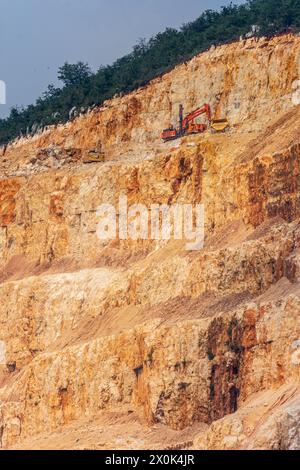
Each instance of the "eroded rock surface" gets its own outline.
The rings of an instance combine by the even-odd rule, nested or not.
[[[289,35],[266,40],[248,40],[210,50],[130,95],[107,102],[104,107],[33,138],[12,143],[0,161],[0,445],[4,448],[102,448],[299,449],[300,309],[300,175],[299,106],[300,37]],[[203,203],[205,207],[205,244],[203,250],[187,252],[184,241],[124,240],[100,241],[97,235],[97,207],[102,203],[118,204],[120,195],[127,195],[129,204]],[[166,144],[160,142],[160,131],[176,118],[179,103],[184,103],[186,111],[209,101],[217,117],[227,116],[231,125],[230,132],[219,135],[208,132]],[[87,152],[95,152],[102,145],[106,162],[84,165],[82,161]]]

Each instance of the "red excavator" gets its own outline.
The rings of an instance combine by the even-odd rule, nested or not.
[[[202,107],[198,108],[190,113],[183,119],[183,107],[184,106],[180,105],[179,110],[179,129],[175,129],[173,126],[163,131],[161,136],[164,141],[174,140],[183,136],[188,135],[200,133],[204,132],[208,128],[207,124],[203,123],[199,124],[193,122],[199,115],[206,114],[207,119],[210,123],[211,117],[211,109],[209,104],[204,104]]]

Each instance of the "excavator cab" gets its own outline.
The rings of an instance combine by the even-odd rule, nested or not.
[[[205,132],[207,129],[207,125],[202,123],[203,124],[197,124],[192,122],[191,121],[185,131],[186,135],[197,134]]]

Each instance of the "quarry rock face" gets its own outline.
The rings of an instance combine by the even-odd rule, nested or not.
[[[300,154],[299,131],[300,105],[300,37],[287,35],[268,39],[252,39],[218,47],[200,55],[128,96],[118,97],[67,124],[52,128],[30,139],[22,139],[10,145],[0,159],[0,444],[1,448],[144,449],[300,449],[300,225]],[[103,202],[117,208],[122,194],[132,204],[154,205],[203,204],[205,212],[205,240],[203,249],[188,251],[184,240],[122,239],[100,240],[98,235],[99,207]],[[222,134],[207,132],[163,144],[159,133],[171,123],[177,124],[179,103],[189,112],[206,102],[211,105],[214,117],[228,117],[231,130]],[[82,164],[87,153],[95,153],[100,148],[105,154],[105,163]]]

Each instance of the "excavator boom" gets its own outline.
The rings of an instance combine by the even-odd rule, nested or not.
[[[211,112],[210,105],[208,104],[204,104],[203,106],[193,111],[184,118],[183,123],[183,128],[187,127],[188,124],[199,116],[203,114],[206,114],[208,120],[210,121],[211,119]]]

